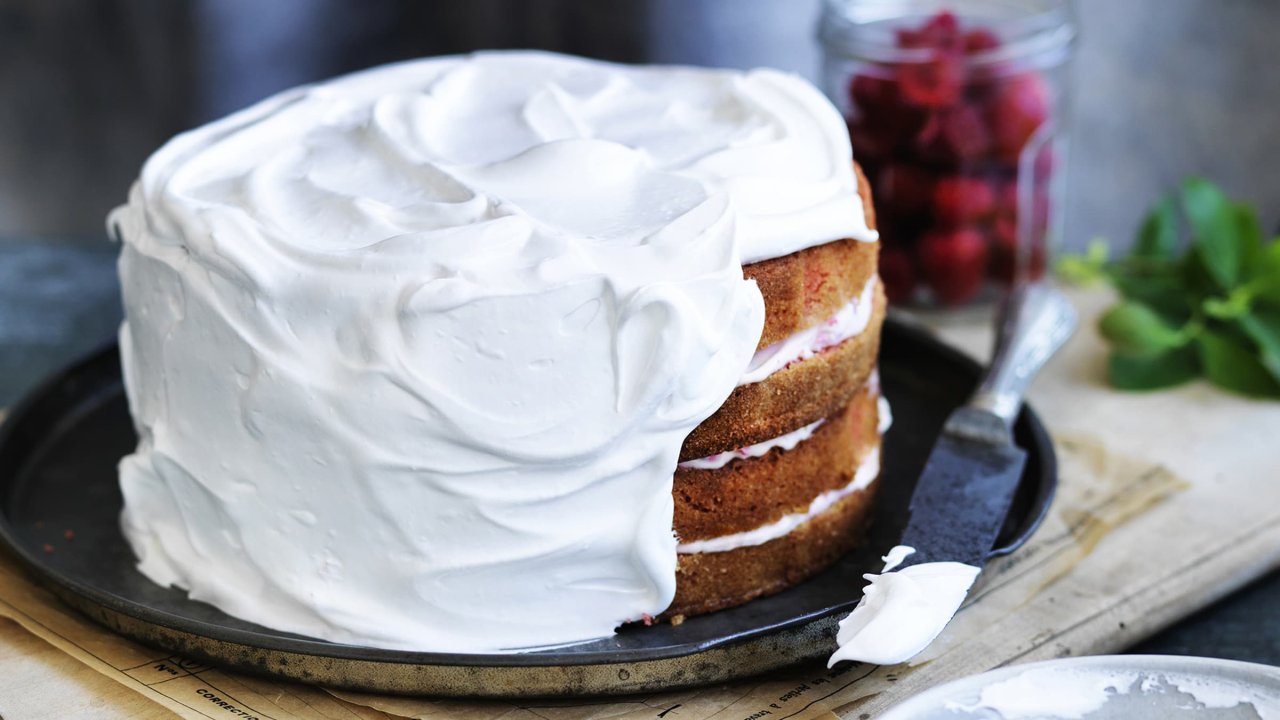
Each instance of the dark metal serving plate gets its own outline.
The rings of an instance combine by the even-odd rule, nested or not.
[[[610,638],[553,650],[516,654],[473,655],[394,651],[336,644],[277,631],[233,618],[174,589],[156,586],[139,573],[117,523],[122,501],[115,472],[118,460],[133,449],[135,438],[123,394],[117,348],[111,346],[53,377],[16,408],[0,431],[0,538],[34,575],[64,601],[99,623],[143,642],[196,659],[243,670],[328,685],[398,693],[505,696],[626,693],[723,681],[830,654],[837,621],[859,601],[863,572],[879,570],[878,556],[894,545],[904,524],[910,492],[946,413],[965,398],[980,374],[977,364],[920,331],[891,321],[884,326],[881,373],[884,391],[892,404],[895,422],[886,439],[881,488],[870,544],[825,572],[785,592],[732,609],[690,619],[678,626],[626,627]],[[1033,412],[1025,409],[1016,426],[1017,441],[1030,453],[1024,477],[995,554],[1011,552],[1029,536],[1045,513],[1056,486],[1056,465],[1051,442]],[[74,531],[74,541],[63,538],[67,529]]]

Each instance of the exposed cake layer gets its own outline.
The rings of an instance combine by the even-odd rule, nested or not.
[[[874,295],[878,278],[874,276],[867,281],[862,292],[825,321],[756,351],[746,371],[739,381],[739,386],[759,382],[794,363],[810,358],[843,342],[863,332],[868,328],[874,309]]]
[[[719,469],[736,460],[762,457],[774,450],[788,451],[811,437],[817,429],[825,423],[827,419],[821,419],[803,427],[767,441],[698,459],[680,462],[677,468],[695,470],[714,470]]]
[[[803,510],[785,515],[779,519],[753,529],[701,540],[680,543],[676,550],[682,554],[713,553],[729,552],[737,549],[759,545],[784,537],[822,514],[846,497],[864,490],[879,477],[881,469],[879,447],[868,448],[859,463],[852,479],[842,487],[822,492],[810,502],[809,506]]]
[[[683,467],[677,470],[673,490],[675,498],[674,528],[681,545],[757,530],[788,517],[806,513],[821,494],[845,489],[879,444],[877,393],[865,386],[835,415],[829,418],[805,440],[788,449],[776,447],[761,457],[736,460],[718,469],[695,469]]]
[[[762,381],[736,387],[719,409],[689,434],[680,452],[680,461],[693,460],[767,441],[839,412],[866,382],[874,369],[880,341],[880,330],[886,311],[886,301],[881,283],[877,279],[873,293],[872,314],[865,330],[851,338],[814,356],[779,370]]]
[[[723,466],[707,469],[683,468],[676,474],[675,493],[679,560],[675,601],[662,617],[669,619],[732,607],[787,588],[819,572],[862,541],[869,526],[874,493],[880,477],[882,436],[892,422],[887,401],[881,396],[878,373],[873,371],[842,412],[820,422],[796,442],[778,443],[764,454],[738,457]]]
[[[742,604],[756,598],[785,590],[823,570],[864,540],[870,523],[875,493],[879,479],[866,488],[843,497],[828,509],[785,535],[768,542],[724,552],[680,554],[677,569],[677,591],[671,606],[660,616],[664,619],[701,614]]]
[[[878,244],[845,240],[809,248],[793,254],[744,267],[745,276],[756,281],[765,300],[765,326],[756,349],[760,350],[809,328],[822,324],[861,293],[877,271]]]

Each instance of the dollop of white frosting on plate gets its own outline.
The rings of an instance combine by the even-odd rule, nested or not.
[[[857,197],[846,130],[837,111],[806,81],[782,73],[622,66],[523,51],[413,61],[293,90],[174,139],[149,159],[126,204],[109,218],[125,243],[120,266],[127,319],[120,333],[125,382],[140,443],[120,465],[125,532],[147,576],[256,624],[340,642],[417,650],[485,653],[607,637],[622,622],[660,613],[673,599],[676,558],[670,489],[681,443],[729,395],[752,357],[764,321],[761,295],[741,265],[845,237],[872,240]]]
[[[915,549],[905,546],[896,546],[884,558],[885,566],[881,573],[863,575],[869,582],[857,607],[840,623],[837,638],[838,647],[829,660],[828,667],[845,660],[884,665],[906,662],[924,650],[942,631],[958,610],[981,569],[958,561],[924,563],[896,569]]]

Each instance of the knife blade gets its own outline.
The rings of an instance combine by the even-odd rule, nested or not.
[[[908,522],[900,544],[916,549],[901,566],[950,560],[981,567],[987,559],[1007,516],[1026,461],[1026,453],[1015,444],[1012,430],[1028,385],[1045,362],[1067,341],[1077,324],[1077,314],[1063,294],[1041,281],[1018,288],[1011,294],[1001,312],[992,363],[981,384],[968,403],[952,412],[926,463],[910,501]]]
[[[992,551],[1011,505],[1028,455],[1014,443],[1013,428],[1026,389],[1039,369],[1069,338],[1077,323],[1077,315],[1063,294],[1041,281],[1013,290],[1001,311],[991,366],[972,398],[949,416],[913,492],[908,521],[899,544],[886,557],[883,573],[865,576],[870,581],[857,608],[839,624],[837,651],[830,657],[829,666],[846,659],[887,665],[907,661],[928,646],[951,620]]]
[[[985,411],[962,408],[951,416],[948,427],[936,442],[911,499],[908,522],[900,543],[916,550],[903,562],[902,567],[929,562],[952,561],[980,567],[995,543],[1020,481],[1026,458],[1026,452],[1012,443],[1012,437],[998,442],[980,440],[953,430],[975,423],[986,423],[988,418],[974,416]]]

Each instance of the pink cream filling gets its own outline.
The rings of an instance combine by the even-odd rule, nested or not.
[[[718,537],[678,544],[676,552],[684,554],[723,552],[762,544],[783,537],[830,508],[838,501],[869,486],[880,474],[880,453],[878,448],[867,454],[855,472],[853,480],[844,487],[822,493],[814,498],[806,512],[789,514],[776,521],[745,532],[735,533]]]
[[[789,514],[779,520],[752,530],[708,539],[678,544],[676,552],[686,554],[710,552],[722,552],[761,544],[785,536],[844,498],[869,486],[880,473],[880,453],[877,449],[867,454],[858,467],[851,482],[844,487],[819,494],[805,512]],[[695,460],[679,463],[680,468],[709,470],[723,467],[734,460],[763,456],[776,447],[790,450],[809,438],[826,420],[820,420],[790,433],[761,443]],[[881,395],[878,371],[872,374],[867,384],[867,392],[877,394],[877,420],[879,433],[883,435],[893,422],[888,401]]]
[[[863,332],[869,325],[874,307],[874,293],[876,278],[873,274],[860,294],[825,322],[797,333],[757,351],[754,355],[746,371],[737,384],[746,385],[761,381],[794,363],[810,358]]]
[[[780,448],[785,451],[792,449],[805,440],[809,439],[819,426],[825,423],[825,418],[781,436],[755,444],[733,450],[715,454],[702,458],[679,463],[678,467],[686,469],[712,470],[721,468],[734,460],[760,457],[765,455],[774,448]]]

